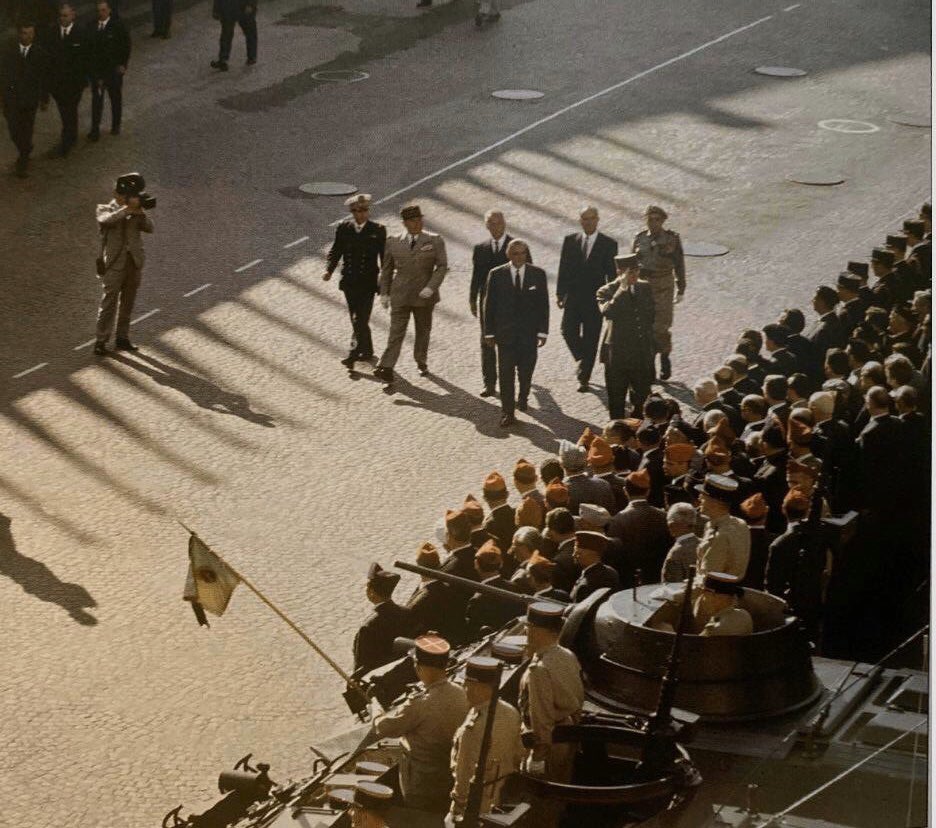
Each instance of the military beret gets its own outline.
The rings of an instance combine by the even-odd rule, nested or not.
[[[446,530],[450,534],[459,537],[463,537],[470,531],[471,525],[469,520],[462,510],[446,510],[444,521]]]
[[[562,481],[557,479],[548,484],[545,491],[545,496],[547,503],[551,508],[555,508],[567,505],[569,502],[569,492],[568,488]]]
[[[696,486],[696,491],[709,497],[724,503],[730,504],[734,502],[737,496],[739,485],[737,481],[724,475],[718,474],[707,474],[703,483]]]
[[[731,458],[730,453],[720,440],[712,439],[707,442],[703,449],[704,458],[712,464],[719,465],[727,464]]]
[[[744,593],[739,579],[735,576],[727,573],[715,572],[710,572],[705,575],[703,583],[703,588],[721,594],[740,595]]]
[[[502,475],[495,471],[489,474],[484,480],[482,489],[485,494],[495,495],[506,494],[507,490],[506,483]]]
[[[417,552],[416,562],[419,566],[436,569],[440,567],[441,563],[439,554],[437,549],[431,542],[424,542]]]
[[[528,485],[532,484],[536,482],[536,470],[534,466],[524,459],[520,458],[516,463],[513,472],[513,477],[516,482]]]
[[[592,466],[599,468],[612,465],[614,461],[614,455],[608,442],[601,437],[596,436],[592,441],[587,454],[587,462]]]
[[[857,275],[851,272],[841,272],[837,279],[837,285],[841,288],[857,294],[861,286],[861,278]]]
[[[527,621],[528,625],[557,630],[561,629],[564,623],[563,606],[549,602],[535,602],[528,605],[527,616]]]
[[[451,647],[448,641],[436,633],[430,632],[415,639],[411,654],[417,664],[430,667],[443,668],[447,666]]]
[[[465,680],[479,682],[493,686],[497,686],[499,682],[501,670],[501,662],[494,658],[477,656],[468,659],[466,663],[465,674]]]
[[[667,459],[673,462],[688,462],[692,460],[695,455],[695,447],[690,443],[675,443],[668,444],[664,450],[664,454]]]
[[[765,337],[782,346],[786,344],[790,335],[790,331],[786,326],[776,323],[772,323],[767,325],[762,329]]]
[[[422,214],[419,205],[407,205],[402,208],[400,212],[401,218],[405,220],[417,218],[421,218]]]
[[[816,290],[816,296],[822,300],[826,305],[833,306],[838,303],[838,297],[837,293],[833,287],[826,285],[820,285]]]
[[[662,207],[655,205],[651,205],[646,208],[645,212],[645,216],[655,215],[659,215],[664,220],[668,218],[668,214]]]
[[[544,517],[543,507],[539,501],[533,497],[529,496],[524,496],[519,507],[515,510],[515,522],[518,527],[533,527],[538,528],[542,526]]]
[[[372,199],[371,194],[362,193],[354,195],[345,200],[344,205],[350,208],[357,206],[369,207]]]
[[[868,277],[869,271],[869,267],[868,262],[862,261],[848,261],[846,271],[862,278],[863,279]]]
[[[378,563],[373,562],[368,569],[367,578],[368,586],[375,592],[382,597],[389,598],[396,586],[400,580],[400,575],[395,573],[384,570]]]
[[[885,242],[886,246],[895,248],[900,251],[904,251],[907,246],[907,237],[903,234],[887,234]]]
[[[729,424],[727,417],[719,420],[717,424],[706,432],[714,440],[720,441],[727,450],[736,442],[737,436]]]
[[[635,254],[623,254],[614,256],[614,261],[617,268],[622,271],[632,268],[638,267],[638,256]]]
[[[903,229],[906,234],[921,238],[925,235],[925,223],[919,220],[911,219],[903,221]]]
[[[629,473],[625,479],[627,484],[639,490],[646,491],[650,489],[651,485],[651,480],[648,470],[645,468]]]
[[[483,508],[478,500],[470,493],[466,498],[461,512],[468,517],[469,523],[473,526],[478,526],[483,522],[484,518]]]
[[[894,256],[893,252],[882,247],[876,247],[872,250],[871,259],[872,261],[876,261],[886,266],[892,266],[894,262]]]
[[[758,492],[744,500],[741,504],[740,508],[742,513],[751,520],[759,520],[765,517],[769,508],[762,494]]]

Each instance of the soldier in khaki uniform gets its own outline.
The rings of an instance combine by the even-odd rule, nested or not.
[[[374,724],[378,737],[400,737],[403,745],[403,756],[400,766],[400,788],[407,807],[442,814],[448,809],[452,781],[449,764],[450,752],[455,733],[466,717],[469,705],[464,691],[448,680],[445,670],[449,656],[450,646],[442,637],[429,634],[416,639],[413,653],[417,676],[425,688],[424,692],[410,699],[398,709],[378,717]]]
[[[383,256],[379,281],[380,301],[383,307],[390,310],[390,328],[386,347],[374,375],[387,383],[393,380],[393,368],[398,360],[411,314],[415,325],[414,356],[420,375],[428,375],[428,356],[433,310],[439,299],[439,288],[447,271],[447,256],[444,241],[439,235],[424,231],[422,214],[418,205],[403,207],[401,214],[406,230],[401,235],[387,238]]]
[[[670,330],[673,321],[674,287],[676,296],[683,297],[686,287],[684,255],[679,234],[662,226],[669,215],[661,207],[652,205],[647,208],[645,215],[648,227],[635,236],[631,251],[637,254],[640,265],[640,276],[648,282],[652,288],[655,307],[653,329],[656,350],[660,355],[660,380],[667,380],[671,375],[670,355],[672,346]]]
[[[453,823],[464,814],[471,784],[476,772],[492,694],[496,691],[502,665],[494,658],[476,657],[468,660],[466,665],[465,688],[471,708],[465,720],[456,733],[451,755],[451,767],[454,780],[448,822]],[[500,803],[501,790],[507,777],[518,771],[525,752],[520,737],[520,715],[516,709],[503,700],[498,699],[484,773],[484,787],[480,813],[486,813]]]
[[[742,580],[745,576],[750,556],[750,528],[742,519],[732,516],[730,510],[738,495],[738,481],[719,474],[707,474],[703,483],[694,487],[700,495],[700,511],[709,521],[698,547],[698,574],[703,576],[710,572],[721,572]]]
[[[739,598],[744,594],[739,579],[726,573],[710,572],[704,578],[702,590],[696,598],[693,607],[693,615],[701,636],[750,635],[753,631],[753,623],[750,614],[738,605]]]

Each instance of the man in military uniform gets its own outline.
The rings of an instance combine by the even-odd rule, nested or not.
[[[753,623],[750,614],[744,609],[738,606],[739,599],[743,594],[743,590],[737,577],[727,573],[710,572],[705,575],[701,591],[694,601],[693,615],[698,635],[705,636],[750,635],[753,631]]]
[[[608,395],[609,416],[613,419],[625,417],[628,393],[635,417],[641,417],[644,402],[650,391],[653,375],[655,315],[654,290],[647,282],[638,280],[638,257],[632,254],[614,257],[619,276],[616,280],[600,288],[597,293],[598,307],[606,322],[600,345],[600,357],[605,366],[605,382]]]
[[[378,289],[378,275],[386,241],[386,228],[381,224],[369,220],[371,198],[370,194],[359,194],[348,199],[345,203],[353,217],[340,223],[336,228],[334,241],[328,253],[326,270],[323,276],[324,281],[329,281],[339,262],[343,262],[339,288],[345,295],[352,326],[352,337],[349,355],[341,363],[352,370],[357,360],[367,361],[374,356],[373,346],[369,322],[375,296]]]
[[[527,616],[527,647],[530,663],[520,682],[519,704],[522,721],[523,744],[529,751],[523,769],[532,775],[545,776],[555,782],[569,782],[572,776],[577,745],[573,743],[552,743],[552,732],[557,725],[571,724],[577,721],[584,702],[584,689],[581,677],[581,667],[575,654],[557,644],[564,623],[562,606],[553,603],[537,602],[529,606]]]
[[[393,644],[395,637],[411,635],[413,630],[410,612],[393,601],[391,596],[400,579],[400,575],[383,570],[375,561],[368,570],[366,593],[368,599],[374,606],[374,612],[365,622],[356,634],[353,645],[354,672],[366,672],[394,660]]]
[[[448,663],[450,647],[446,640],[436,635],[425,635],[416,639],[412,654],[417,675],[425,691],[408,699],[403,705],[376,718],[374,728],[379,738],[401,737],[403,753],[399,768],[400,789],[407,807],[442,814],[447,811],[452,783],[450,767],[450,753],[456,731],[466,718],[469,706],[465,692],[448,679],[445,669]]]
[[[451,769],[454,780],[447,823],[451,824],[464,815],[471,785],[477,769],[492,696],[497,692],[502,665],[497,659],[484,657],[473,657],[466,662],[465,689],[470,707],[467,717],[456,732],[451,753]],[[489,746],[484,769],[484,785],[480,809],[481,814],[487,813],[500,803],[501,790],[507,777],[518,771],[525,752],[520,737],[521,720],[518,711],[502,699],[497,699]]]
[[[667,380],[671,375],[670,355],[672,347],[670,330],[673,319],[674,289],[677,297],[682,297],[686,287],[684,255],[679,234],[662,227],[669,215],[661,207],[650,205],[646,211],[647,229],[638,233],[633,242],[632,251],[638,255],[641,277],[649,282],[652,292],[655,311],[653,319],[653,330],[655,349],[660,355],[660,380]]]
[[[750,554],[750,529],[744,521],[729,514],[738,497],[739,485],[738,480],[719,474],[707,474],[703,483],[695,486],[700,495],[700,511],[709,521],[698,547],[698,571],[702,576],[712,571],[726,573],[739,579],[745,578]]]
[[[401,210],[401,217],[405,226],[405,233],[387,238],[379,280],[381,305],[392,312],[387,344],[374,375],[388,383],[393,380],[393,368],[398,360],[411,314],[415,325],[414,356],[420,375],[428,375],[428,356],[433,310],[439,299],[439,288],[448,269],[445,244],[441,236],[423,231],[423,217],[419,206],[410,205]]]

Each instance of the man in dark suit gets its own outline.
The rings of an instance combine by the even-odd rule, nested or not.
[[[509,621],[522,613],[522,604],[499,597],[481,593],[477,593],[469,600],[466,611],[466,621],[469,640],[475,640],[483,634],[483,628],[497,630]],[[475,555],[475,565],[479,580],[483,584],[519,594],[520,590],[512,583],[501,575],[502,556],[494,541],[488,541]]]
[[[472,316],[479,319],[481,326],[481,360],[483,385],[481,397],[494,396],[497,382],[497,360],[496,349],[484,341],[483,314],[488,275],[492,269],[507,264],[507,244],[513,239],[506,231],[506,224],[503,212],[494,209],[485,215],[485,224],[490,234],[490,238],[476,245],[473,250],[472,262],[473,266],[469,297],[469,304]]]
[[[812,301],[813,307],[819,317],[807,334],[807,338],[811,342],[816,362],[814,379],[821,379],[823,375],[823,369],[826,352],[831,348],[840,348],[845,346],[846,338],[841,321],[835,311],[836,306],[839,300],[835,289],[826,285],[822,285],[817,288]]]
[[[371,196],[363,193],[351,197],[345,202],[352,214],[351,218],[340,223],[336,229],[334,241],[328,253],[326,270],[322,280],[328,281],[341,261],[342,265],[339,288],[345,295],[352,326],[352,336],[349,355],[340,362],[351,370],[357,360],[367,361],[374,356],[373,345],[369,323],[375,296],[378,290],[378,277],[386,239],[386,227],[369,219]]]
[[[353,645],[354,671],[366,672],[394,660],[393,643],[396,637],[410,637],[413,633],[410,612],[396,603],[390,598],[400,578],[398,574],[385,571],[376,562],[369,567],[366,591],[367,598],[374,606],[374,613],[368,617],[356,634]]]
[[[149,37],[154,38],[169,39],[170,35],[171,23],[174,3],[173,0],[152,0],[153,31]]]
[[[859,325],[864,319],[864,313],[867,306],[860,293],[862,285],[861,277],[848,271],[843,271],[837,278],[837,294],[841,303],[836,312],[842,327],[843,335],[846,339],[850,337],[855,327]]]
[[[765,348],[770,354],[766,366],[768,374],[779,374],[787,377],[799,370],[798,361],[794,355],[786,346],[791,332],[784,325],[772,323],[764,327]]]
[[[605,366],[605,379],[610,417],[614,419],[627,417],[626,407],[629,392],[633,418],[642,418],[643,404],[650,391],[654,369],[654,342],[653,335],[654,305],[653,292],[647,282],[639,280],[638,258],[635,253],[614,257],[618,278],[598,290],[596,299],[599,309],[606,322],[601,341],[601,360]]]
[[[804,373],[818,383],[821,378],[821,361],[817,357],[816,352],[810,339],[802,334],[805,328],[805,316],[799,308],[791,308],[783,311],[778,320],[779,324],[788,330],[785,349],[791,353],[796,361],[797,371]]]
[[[596,357],[602,322],[596,299],[597,290],[617,277],[613,258],[618,254],[618,243],[606,235],[598,232],[599,214],[596,208],[589,206],[581,210],[579,217],[583,232],[567,235],[562,244],[556,289],[558,307],[564,310],[561,326],[562,334],[578,366],[579,392],[587,392]]]
[[[58,108],[62,124],[61,142],[57,152],[66,157],[77,140],[78,120],[78,108],[84,89],[87,84],[89,39],[87,31],[75,24],[75,10],[69,3],[62,3],[59,7],[59,21],[47,29],[43,45],[50,57],[49,90]]]
[[[918,275],[918,279],[914,287],[919,290],[923,289],[931,283],[932,269],[932,263],[931,242],[925,238],[925,223],[919,220],[911,219],[903,222],[903,229],[906,234],[908,251],[906,261],[914,267]]]
[[[906,424],[897,417],[890,414],[890,398],[886,389],[880,386],[874,386],[865,394],[865,405],[870,419],[856,440],[859,451],[858,464],[861,492],[864,508],[881,515],[894,515],[903,500],[903,493],[898,485],[882,485],[880,481],[897,481],[905,478],[907,457]]]
[[[620,583],[618,573],[611,567],[602,562],[602,557],[608,546],[609,540],[603,533],[594,531],[577,531],[575,535],[574,558],[582,571],[572,588],[571,599],[573,603],[581,602],[598,589],[607,587],[614,591],[618,590]]]
[[[21,23],[17,30],[17,42],[7,47],[3,54],[0,66],[0,94],[10,136],[18,152],[15,169],[18,176],[26,177],[31,152],[34,126],[37,109],[46,109],[48,105],[48,56],[35,42],[36,27],[31,23]]]
[[[110,99],[111,113],[111,135],[120,134],[122,113],[122,87],[131,51],[130,37],[124,24],[113,14],[109,0],[100,0],[96,5],[98,19],[91,24],[88,36],[90,43],[88,61],[92,95],[92,126],[88,138],[96,142],[99,138],[105,91]]]
[[[526,410],[538,348],[544,346],[548,337],[549,311],[546,275],[544,271],[528,263],[528,244],[520,239],[514,239],[507,245],[507,255],[510,263],[492,270],[488,279],[483,318],[483,327],[485,339],[489,346],[496,344],[502,409],[501,426],[506,427],[515,422],[514,409]],[[515,401],[515,372],[519,383]]]
[[[474,565],[474,556],[477,550],[470,541],[472,529],[469,517],[465,510],[457,511],[446,510],[444,546],[449,554],[441,564],[439,571],[473,581],[479,580]],[[472,589],[458,585],[451,585],[448,595],[451,618],[447,628],[452,641],[460,643],[465,639],[464,620],[465,609],[469,600],[474,593]]]
[[[580,573],[580,569],[573,556],[575,541],[575,525],[573,516],[566,508],[560,507],[547,512],[545,528],[545,539],[555,544],[557,549],[552,559],[554,566],[552,573],[552,581],[554,588],[569,593]]]
[[[256,65],[257,57],[258,39],[256,18],[257,0],[213,0],[213,16],[222,23],[219,44],[219,58],[211,62],[210,67],[227,72],[232,44],[235,24],[239,25],[245,38],[248,65]]]
[[[608,536],[621,539],[628,558],[621,563],[624,571],[618,570],[623,581],[631,580],[636,569],[640,569],[644,582],[657,577],[671,545],[671,539],[664,511],[651,505],[647,500],[652,482],[649,473],[644,469],[626,475],[624,484],[629,500],[628,506],[612,518],[608,530]]]
[[[448,584],[428,576],[421,576],[420,584],[404,606],[409,611],[413,635],[420,635],[433,630],[440,634],[449,641],[458,641],[457,635],[459,631],[452,609],[452,590]],[[431,543],[424,543],[417,553],[416,563],[420,566],[437,570],[442,567],[438,551]]]

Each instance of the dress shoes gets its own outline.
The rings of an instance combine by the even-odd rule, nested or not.
[[[228,65],[226,61],[217,60],[210,63],[211,68],[217,69],[221,71],[228,71]]]
[[[95,355],[102,356],[106,354],[105,341],[101,340],[97,340],[94,345],[93,352]]]
[[[341,364],[348,368],[349,370],[354,368],[357,358],[355,355],[349,355],[349,356],[341,360]]]
[[[526,398],[521,398],[517,400],[516,405],[517,410],[522,412],[526,412],[528,408],[528,402]]]
[[[429,370],[427,364],[423,363],[419,363],[417,366],[420,376],[425,377],[429,375]]]
[[[139,350],[138,346],[133,345],[129,339],[125,338],[117,338],[115,342],[115,350],[124,351],[135,352]]]
[[[97,141],[100,139],[100,135],[99,130],[93,129],[88,133],[87,138],[91,141]]]
[[[394,376],[392,368],[379,366],[374,371],[374,376],[383,382],[390,383],[393,381]]]
[[[516,418],[511,414],[506,414],[501,417],[500,423],[500,427],[508,427],[512,425],[516,424]]]
[[[576,390],[580,393],[586,393],[590,391],[590,385],[586,382],[581,382]]]
[[[115,127],[110,130],[110,134],[113,136],[117,136],[120,135],[120,127]]]
[[[482,390],[478,396],[485,397],[490,397],[495,396],[496,392],[494,388],[486,386]]]
[[[659,378],[664,381],[670,379],[672,369],[669,354],[660,354],[660,365]]]
[[[246,59],[246,65],[251,66],[255,65],[258,61],[254,58],[250,59]]]
[[[28,159],[18,158],[15,164],[14,168],[16,176],[22,178],[28,177]]]

